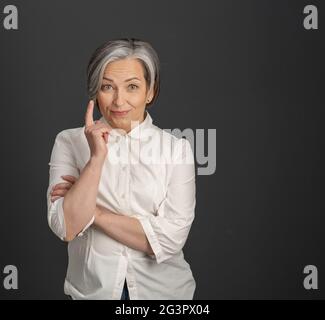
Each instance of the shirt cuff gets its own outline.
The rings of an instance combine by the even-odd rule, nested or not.
[[[137,217],[139,221],[140,222],[145,233],[149,243],[154,253],[154,255],[147,255],[151,258],[156,260],[158,264],[165,260],[161,245],[160,244],[157,236],[152,227],[148,217],[141,216],[135,215],[136,219]]]
[[[49,220],[49,224],[53,232],[54,232],[63,242],[66,236],[66,228],[63,209],[63,201],[64,197],[58,199],[53,202],[50,201],[49,208],[49,214],[48,218]]]
[[[95,219],[95,216],[93,216],[89,222],[83,229],[81,232],[77,234],[77,237],[79,237],[83,236],[85,231],[92,225]]]

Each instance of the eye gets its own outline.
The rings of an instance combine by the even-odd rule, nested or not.
[[[108,90],[110,86],[111,88],[112,86],[108,84],[104,84],[106,85],[102,85],[101,88],[103,90]]]
[[[129,87],[133,90],[138,88],[138,86],[134,84],[130,84]]]

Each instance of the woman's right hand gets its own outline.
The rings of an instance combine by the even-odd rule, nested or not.
[[[93,117],[94,101],[90,99],[87,109],[85,117],[85,130],[84,130],[90,149],[90,157],[99,161],[104,162],[108,151],[107,145],[109,132],[112,130],[105,124],[98,120],[94,122]]]

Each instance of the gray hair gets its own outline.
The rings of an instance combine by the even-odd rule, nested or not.
[[[134,58],[139,60],[143,67],[145,81],[146,79],[147,89],[154,91],[153,99],[150,102],[146,104],[146,108],[153,104],[157,98],[160,90],[160,64],[158,55],[151,45],[147,42],[132,38],[123,38],[119,39],[111,40],[103,44],[94,51],[89,61],[87,69],[87,89],[89,98],[94,100],[98,108],[96,97],[100,88],[105,69],[108,63],[125,58]]]

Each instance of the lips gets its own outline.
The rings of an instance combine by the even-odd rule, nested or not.
[[[125,111],[110,111],[111,114],[115,116],[126,116],[130,111],[131,110],[127,110]]]

